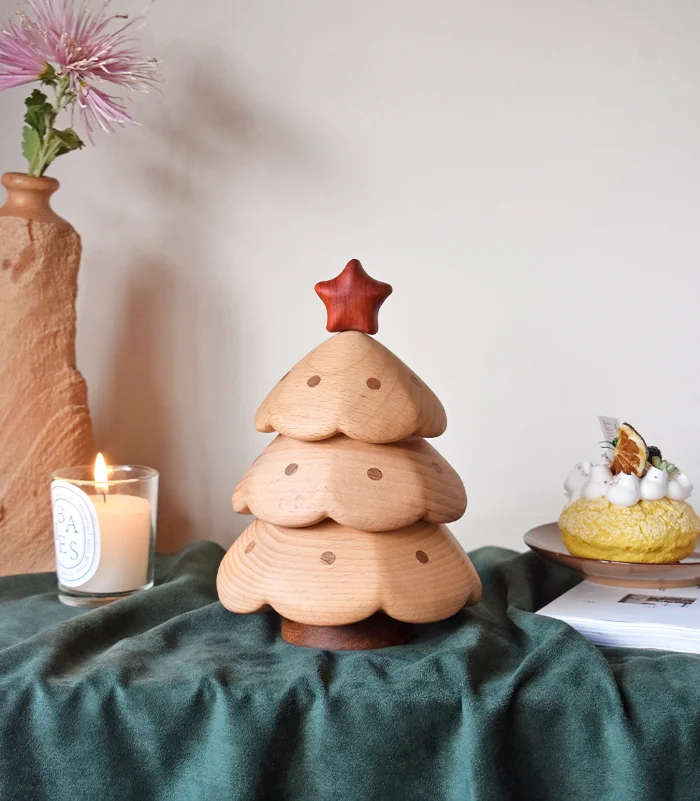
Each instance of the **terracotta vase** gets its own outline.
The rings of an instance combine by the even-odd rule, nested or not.
[[[90,463],[93,457],[92,427],[87,402],[87,386],[75,363],[76,315],[75,307],[81,246],[77,232],[51,209],[50,197],[59,187],[58,180],[8,172],[1,179],[9,197],[0,211],[0,575],[55,570],[50,500],[50,473],[59,467]]]

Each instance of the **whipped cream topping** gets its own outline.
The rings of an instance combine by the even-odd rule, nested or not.
[[[667,471],[658,469],[652,466],[641,479],[633,474],[620,473],[616,475],[612,474],[607,464],[593,464],[587,460],[577,464],[569,473],[564,483],[565,491],[569,504],[580,498],[593,500],[603,497],[615,505],[629,507],[641,500],[658,500],[665,497],[681,501],[686,500],[692,493],[693,485],[684,473],[678,472],[671,474]]]

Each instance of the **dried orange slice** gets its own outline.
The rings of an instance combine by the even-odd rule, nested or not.
[[[648,451],[645,441],[637,431],[627,423],[623,423],[618,431],[617,442],[610,467],[612,474],[624,473],[635,474],[641,477],[644,473],[646,468]]]

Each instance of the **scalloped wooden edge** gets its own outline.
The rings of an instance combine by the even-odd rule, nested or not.
[[[325,439],[341,433],[353,439],[376,443],[386,443],[401,440],[415,434],[424,437],[436,437],[444,432],[447,422],[444,408],[436,396],[415,373],[390,351],[370,336],[356,331],[345,331],[324,342],[293,367],[270,392],[258,410],[255,422],[257,430],[269,433],[274,431],[296,439],[312,441]]]
[[[467,505],[466,491],[460,477],[444,458],[425,440],[419,437],[411,437],[400,442],[379,445],[350,439],[343,435],[320,441],[301,441],[280,435],[269,445],[245,474],[233,494],[233,507],[236,512],[250,514],[269,523],[290,527],[310,526],[329,518],[343,525],[368,531],[389,531],[407,526],[421,519],[433,523],[451,523],[463,515]]]
[[[222,604],[232,612],[251,613],[270,606],[287,619],[300,623],[322,626],[343,625],[363,620],[380,611],[397,620],[409,623],[430,623],[450,617],[465,605],[477,603],[481,596],[481,582],[467,555],[445,526],[418,522],[390,534],[367,532],[345,527],[331,521],[300,529],[278,527],[256,519],[227,552],[220,566],[217,578],[217,588]]]

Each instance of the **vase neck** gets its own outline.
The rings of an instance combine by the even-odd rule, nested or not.
[[[63,219],[54,212],[50,205],[50,197],[59,187],[59,183],[56,179],[45,177],[35,177],[21,173],[9,172],[2,175],[2,183],[7,191],[7,199],[4,206],[0,207],[0,216],[12,216],[40,222],[66,223]]]

